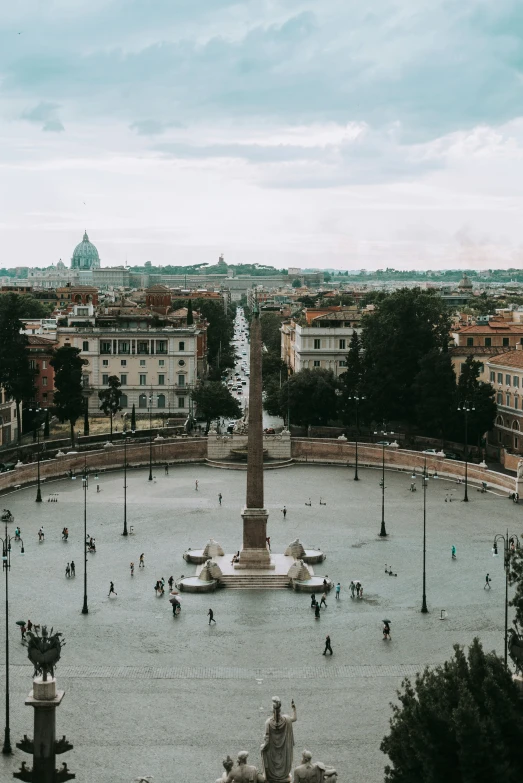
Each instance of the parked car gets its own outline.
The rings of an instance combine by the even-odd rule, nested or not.
[[[10,471],[15,469],[15,464],[13,463],[0,463],[0,472],[5,472]]]
[[[463,458],[454,452],[446,452],[445,455],[446,458],[452,460],[460,460]]]
[[[388,446],[390,446],[390,442],[388,441],[379,441],[375,443],[375,445]]]

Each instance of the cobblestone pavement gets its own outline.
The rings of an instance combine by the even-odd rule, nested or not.
[[[83,592],[83,493],[80,479],[44,484],[44,503],[36,505],[34,488],[3,497],[0,504],[11,509],[21,527],[26,553],[20,557],[14,544],[10,577],[11,720],[13,745],[25,733],[32,735],[32,711],[24,706],[32,675],[15,621],[26,618],[63,630],[67,642],[56,674],[67,695],[57,713],[57,735],[67,734],[75,747],[65,760],[81,782],[126,783],[141,773],[153,775],[156,783],[214,781],[221,773],[221,758],[246,748],[253,763],[259,763],[259,748],[272,694],[281,696],[286,711],[294,697],[299,715],[295,726],[296,756],[307,746],[316,758],[337,766],[341,779],[364,783],[382,782],[385,759],[378,746],[388,727],[390,706],[403,677],[450,657],[453,643],[467,644],[477,633],[487,649],[503,650],[504,578],[502,558],[492,558],[492,536],[508,527],[520,535],[522,508],[502,497],[470,491],[471,503],[462,504],[463,486],[431,479],[427,492],[427,596],[430,614],[421,615],[423,493],[410,493],[410,474],[386,473],[386,540],[378,538],[381,515],[380,471],[361,470],[361,482],[353,482],[350,468],[297,466],[264,474],[272,550],[280,553],[298,535],[307,547],[321,547],[328,554],[325,563],[314,568],[342,584],[340,602],[331,594],[319,621],[314,619],[308,596],[287,591],[222,590],[210,596],[182,595],[183,613],[174,619],[166,596],[155,597],[155,580],[194,572],[180,557],[187,547],[200,548],[212,535],[231,553],[241,546],[241,512],[247,474],[195,465],[171,468],[167,477],[162,466],[154,469],[155,482],[147,482],[147,470],[131,470],[128,475],[128,524],[134,526],[134,535],[123,538],[123,474],[99,474],[100,493],[92,475],[87,496],[87,531],[96,538],[98,551],[88,561],[88,616],[81,615]],[[17,750],[12,758],[0,757],[0,779],[7,781],[25,756]],[[348,584],[357,577],[364,585],[364,600],[350,599]],[[392,643],[381,640],[381,619],[391,619]],[[331,635],[334,656],[321,656],[325,634]],[[3,580],[0,584],[0,641],[3,650]],[[65,565],[75,559],[77,578],[65,579]],[[211,605],[218,624],[209,627],[206,615]],[[69,543],[60,541],[63,525],[70,527]],[[109,580],[114,580],[117,597],[107,598]],[[492,591],[482,589],[487,571],[492,579]],[[58,493],[59,503],[45,503],[50,491]],[[39,544],[36,531],[43,524],[46,542]],[[145,570],[138,569],[139,553],[145,552]],[[457,548],[458,560],[451,561],[451,545]],[[130,576],[129,561],[135,562],[135,576]],[[385,564],[399,576],[386,575]],[[285,522],[281,511],[284,503],[288,510]]]

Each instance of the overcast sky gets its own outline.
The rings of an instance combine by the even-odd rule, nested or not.
[[[105,265],[121,264],[214,262],[223,251],[226,261],[343,268],[415,268],[520,266],[523,259],[523,3],[519,0],[125,0],[24,0],[3,3],[0,15],[0,266],[48,265],[62,258],[66,264],[86,228]]]

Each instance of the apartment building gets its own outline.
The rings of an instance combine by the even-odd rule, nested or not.
[[[489,375],[489,380],[496,390],[496,400],[498,411],[493,431],[489,435],[489,444],[497,446],[501,446],[515,453],[523,453],[523,350],[518,349],[493,357],[487,364]]]
[[[46,408],[52,405],[54,392],[54,370],[50,363],[56,343],[55,340],[42,337],[38,335],[29,335],[27,349],[30,356],[30,361],[32,368],[38,370],[34,380],[35,392],[35,402],[41,407]]]
[[[100,415],[98,392],[107,386],[109,376],[115,375],[120,379],[122,394],[120,402],[123,412],[130,412],[134,403],[137,413],[148,410],[150,403],[155,411],[184,415],[190,411],[190,392],[198,380],[198,358],[199,345],[206,345],[202,338],[202,328],[198,326],[178,328],[144,325],[114,327],[99,325],[82,328],[74,327],[58,327],[57,338],[60,345],[69,345],[79,348],[85,362],[83,380],[90,415]]]
[[[303,369],[321,368],[332,370],[337,376],[345,372],[350,341],[354,332],[361,333],[361,314],[355,307],[333,307],[331,308],[307,308],[299,320],[292,320],[281,327],[281,356],[292,372],[298,372]]]
[[[17,431],[16,406],[14,401],[8,398],[3,388],[0,386],[0,446],[6,446],[17,439]]]

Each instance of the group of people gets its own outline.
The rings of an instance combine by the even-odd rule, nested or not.
[[[66,569],[65,570],[65,574],[66,578],[74,577],[75,575],[75,565],[74,561],[71,561],[71,563],[67,563]]]
[[[21,636],[22,643],[25,639],[25,636],[27,632],[32,630],[34,626],[35,630],[39,630],[40,626],[38,625],[33,625],[33,624],[29,618],[27,622],[27,623],[23,625],[20,626]]]
[[[327,603],[326,601],[327,597],[327,593],[325,590],[322,595],[321,599],[319,604],[314,593],[311,594],[311,608],[314,609],[316,619],[319,618],[321,609],[323,607],[327,608]]]
[[[91,553],[96,552],[96,546],[95,539],[87,534],[86,540],[86,544],[89,552]]]
[[[67,527],[64,527],[62,531],[62,540],[67,541],[68,539],[69,532]]]
[[[351,597],[354,598],[356,593],[356,598],[363,598],[363,588],[361,583],[359,580],[353,581],[351,580],[349,587],[351,592]]]

